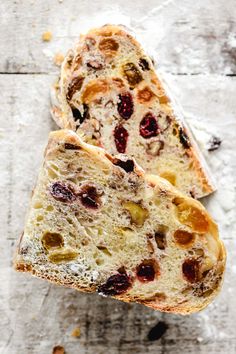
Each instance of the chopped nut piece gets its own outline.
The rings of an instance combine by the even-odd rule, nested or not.
[[[76,337],[80,337],[81,333],[80,329],[81,328],[78,327],[74,328],[74,329],[71,334],[71,336]]]
[[[139,204],[129,201],[123,203],[123,207],[130,213],[132,223],[136,224],[138,226],[142,226],[148,216],[148,211]]]
[[[42,36],[42,40],[46,42],[47,42],[51,41],[52,37],[52,33],[49,31],[47,31],[43,33]]]

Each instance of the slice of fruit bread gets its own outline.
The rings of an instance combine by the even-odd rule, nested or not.
[[[182,194],[163,178],[146,174],[133,160],[124,155],[113,157],[100,148],[84,143],[76,133],[66,130],[51,133],[43,164],[32,198],[23,235],[21,237],[15,260],[15,268],[20,271],[27,271],[41,278],[86,292],[97,292],[104,295],[108,295],[127,302],[138,302],[161,311],[186,314],[198,311],[211,302],[220,289],[225,266],[225,252],[224,247],[218,236],[217,226],[202,205],[197,201]]]
[[[134,38],[120,26],[107,25],[91,31],[86,35],[82,36],[77,46],[69,52],[62,66],[60,79],[52,91],[52,113],[55,120],[61,128],[68,128],[74,130],[82,130],[85,134],[84,138],[86,142],[103,147],[111,154],[125,153],[135,158],[145,171],[165,178],[184,193],[195,198],[206,196],[214,190],[214,186],[210,178],[204,161],[200,155],[195,143],[186,128],[179,119],[182,114],[177,114],[173,107],[173,103],[168,96],[159,78],[155,72],[152,62]]]

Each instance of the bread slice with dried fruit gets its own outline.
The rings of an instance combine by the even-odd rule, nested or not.
[[[225,266],[225,252],[223,244],[219,239],[217,226],[202,205],[197,201],[182,194],[162,178],[145,174],[135,161],[122,155],[113,157],[100,148],[84,143],[76,133],[66,130],[51,133],[44,160],[32,198],[23,235],[21,237],[15,260],[15,269],[30,272],[34,275],[78,290],[112,296],[120,300],[139,302],[160,311],[186,314],[198,311],[211,302],[220,289]]]
[[[157,174],[166,179],[184,193],[193,197],[198,198],[208,195],[215,189],[207,171],[205,164],[189,132],[179,119],[182,114],[177,113],[159,77],[155,72],[152,62],[134,38],[120,26],[107,25],[100,28],[89,31],[87,35],[81,36],[80,41],[76,47],[69,52],[62,66],[60,79],[53,89],[53,105],[52,109],[53,117],[60,127],[83,131],[86,142],[103,147],[111,154],[124,153],[134,157],[144,170],[153,174]]]

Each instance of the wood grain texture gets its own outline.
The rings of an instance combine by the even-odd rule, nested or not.
[[[52,57],[59,52],[66,53],[79,35],[90,27],[112,22],[123,23],[134,29],[144,43],[148,42],[148,50],[157,56],[159,66],[167,72],[185,74],[211,73],[232,75],[236,74],[236,19],[235,0],[222,1],[204,0],[193,1],[189,0],[151,0],[147,1],[137,0],[134,5],[133,1],[119,0],[114,4],[107,0],[94,0],[91,4],[83,0],[65,0],[61,2],[57,0],[36,1],[32,0],[20,1],[2,0],[0,6],[0,11],[2,15],[1,31],[4,35],[0,36],[0,51],[5,54],[0,56],[0,72],[19,73],[48,73],[55,72]],[[52,42],[43,42],[41,38],[44,31],[52,31],[53,38]]]
[[[81,28],[85,30],[88,22],[84,20],[85,16],[91,16],[91,26],[114,16],[110,1],[94,1],[92,7],[88,7],[88,1],[66,0],[60,4],[58,0],[32,1],[13,1],[3,0],[0,4],[1,20],[0,55],[0,81],[1,95],[0,116],[1,206],[0,210],[1,230],[0,247],[1,251],[0,264],[0,354],[51,354],[54,346],[63,345],[67,354],[141,354],[145,353],[206,354],[236,354],[236,334],[235,330],[236,304],[235,292],[236,288],[235,206],[236,166],[236,132],[236,77],[227,76],[236,74],[235,45],[235,1],[212,1],[151,1],[144,3],[140,1],[117,1],[113,6],[118,13],[118,18],[135,29],[142,40],[151,33],[153,37],[151,43],[155,44],[153,53],[158,55],[161,67],[171,74],[165,76],[184,109],[185,115],[218,182],[218,192],[204,201],[220,226],[220,231],[228,250],[228,266],[223,290],[214,303],[201,313],[186,317],[162,314],[139,305],[131,305],[95,295],[82,294],[70,289],[65,289],[14,271],[11,266],[13,253],[19,236],[23,228],[29,197],[36,178],[49,131],[56,128],[49,115],[49,87],[54,80],[57,68],[45,54],[45,48],[52,54],[58,51],[64,51],[73,43]],[[168,327],[164,335],[156,341],[148,341],[148,333],[158,321],[164,321]],[[212,133],[211,129],[219,135],[223,142],[219,150],[209,153],[205,143]],[[50,29],[53,34],[52,42],[46,43],[41,41],[41,34]],[[81,328],[81,336],[77,338],[70,336],[75,327]]]

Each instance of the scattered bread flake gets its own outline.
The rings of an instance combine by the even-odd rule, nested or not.
[[[52,33],[49,31],[47,31],[43,33],[42,36],[42,40],[46,42],[47,42],[51,41],[52,37]]]
[[[53,349],[53,350],[52,354],[65,354],[65,351],[63,347],[61,346],[55,346]]]
[[[80,337],[81,333],[80,329],[81,328],[78,327],[74,328],[74,329],[71,334],[71,336],[76,337]]]
[[[60,66],[61,66],[62,63],[64,59],[64,55],[60,53],[56,53],[53,60],[55,65]]]

